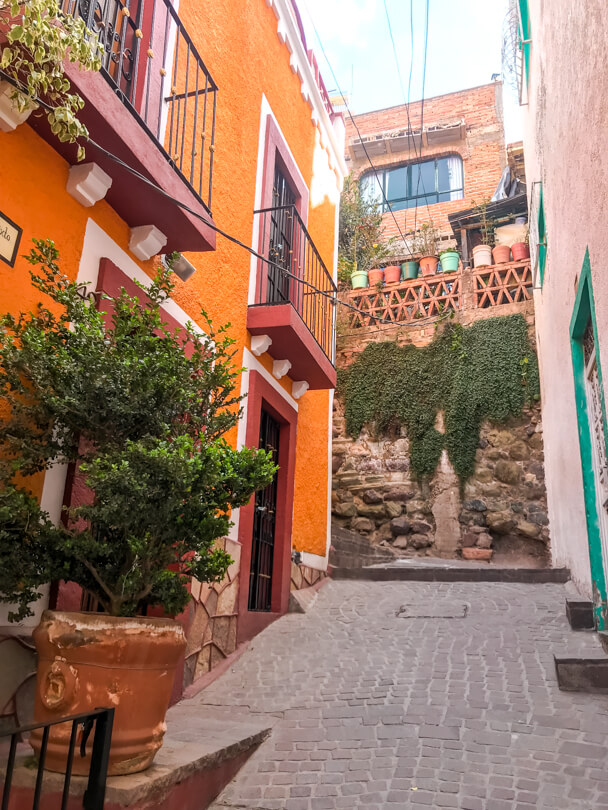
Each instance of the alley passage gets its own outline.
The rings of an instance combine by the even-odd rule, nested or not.
[[[533,808],[584,810],[608,808],[608,697],[559,692],[556,684],[553,654],[598,654],[594,635],[570,631],[564,615],[564,586],[548,585],[331,582],[321,590],[316,602],[306,615],[287,615],[253,640],[251,650],[193,702],[234,706],[236,711],[276,714],[274,730],[212,807],[274,810],[332,810],[336,808],[460,808],[464,810],[529,810]]]

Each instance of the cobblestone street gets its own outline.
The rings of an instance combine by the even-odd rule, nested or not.
[[[272,733],[214,803],[213,808],[254,808],[258,810],[332,810],[338,808],[430,807],[469,810],[528,810],[533,807],[574,810],[608,808],[608,697],[559,692],[555,676],[553,655],[598,653],[597,639],[593,634],[572,632],[565,619],[563,586],[551,585],[331,582],[323,588],[307,615],[287,615],[258,636],[232,669],[191,702],[198,705],[231,705],[235,712],[272,714],[276,717]]]

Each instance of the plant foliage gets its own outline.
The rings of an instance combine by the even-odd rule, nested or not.
[[[147,605],[161,605],[169,615],[181,612],[189,599],[186,584],[191,575],[204,582],[223,578],[231,558],[214,543],[230,529],[229,511],[246,503],[254,490],[269,484],[276,469],[266,452],[250,449],[234,450],[223,437],[240,419],[239,398],[233,391],[240,370],[234,367],[232,343],[224,328],[201,335],[191,324],[173,332],[163,320],[162,305],[172,291],[170,271],[162,268],[140,296],[131,296],[123,289],[116,299],[102,298],[98,308],[79,296],[77,285],[60,272],[57,252],[52,242],[37,242],[29,257],[33,285],[47,300],[33,312],[0,318],[0,404],[9,414],[0,429],[0,600],[17,603],[16,619],[30,614],[29,605],[41,583],[61,579],[76,582],[112,615],[134,615]],[[23,486],[23,480],[58,463],[70,464],[89,495],[67,510],[64,523],[56,528]]]
[[[466,328],[454,323],[447,324],[427,347],[401,346],[391,341],[369,344],[348,369],[340,374],[338,392],[344,398],[347,431],[355,438],[366,423],[371,423],[379,436],[395,424],[404,425],[409,438],[411,467],[417,478],[428,478],[434,473],[443,448],[447,449],[453,467],[463,483],[473,473],[481,425],[484,420],[502,422],[521,413],[526,405],[540,397],[537,357],[530,346],[525,319],[520,315],[485,319]],[[437,416],[440,411],[444,412],[445,434],[436,430]]]
[[[375,202],[366,199],[361,193],[358,181],[351,173],[345,180],[340,202],[339,225],[339,252],[338,256],[339,276],[341,281],[348,281],[352,272],[356,270],[367,271],[386,261],[391,256],[394,239],[385,239],[380,208]]]
[[[77,116],[85,104],[80,95],[71,91],[71,86],[64,69],[64,60],[68,59],[83,69],[96,71],[100,70],[103,51],[96,35],[87,28],[83,20],[61,12],[59,0],[27,0],[23,3],[10,0],[10,14],[0,15],[0,25],[7,28],[6,43],[0,57],[0,69],[20,86],[22,91],[15,89],[12,98],[20,111],[36,106],[38,98],[43,98],[51,107],[45,110],[51,129],[60,141],[74,143],[79,137],[88,138],[88,130]],[[84,158],[84,148],[79,146],[78,160]]]

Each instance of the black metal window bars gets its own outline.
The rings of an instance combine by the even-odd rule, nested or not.
[[[102,73],[122,102],[159,146],[175,170],[210,212],[211,205],[213,163],[214,159],[217,87],[170,0],[62,0],[62,13],[81,17],[92,31],[97,34],[104,50]]]
[[[255,211],[255,215],[261,217],[260,237],[261,241],[260,252],[268,259],[259,261],[262,269],[258,276],[258,280],[255,305],[275,305],[289,303],[294,307],[327,358],[335,365],[335,353],[336,287],[294,204]]]
[[[67,810],[68,804],[73,762],[79,726],[82,732],[79,744],[81,757],[86,756],[86,746],[91,730],[95,728],[93,740],[88,782],[83,801],[83,810],[103,810],[114,713],[114,708],[104,709],[99,708],[90,712],[57,719],[53,721],[23,726],[12,731],[0,733],[0,740],[4,737],[11,737],[2,797],[1,810],[9,810],[11,789],[18,741],[21,735],[42,728],[42,738],[33,798],[32,810],[38,810],[41,796],[45,761],[50,729],[53,726],[71,722],[72,724],[60,810]]]

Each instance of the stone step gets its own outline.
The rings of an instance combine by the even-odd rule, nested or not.
[[[401,560],[390,564],[378,564],[357,569],[344,567],[331,567],[330,576],[335,579],[341,579],[377,581],[426,581],[449,582],[501,582],[524,583],[550,583],[563,584],[571,578],[569,568],[529,568],[501,567],[485,564],[468,563],[452,560],[438,561],[440,560],[428,561]]]
[[[598,653],[598,657],[590,658],[567,658],[555,657],[555,665],[559,688],[563,691],[572,691],[597,694],[608,694],[608,656]]]
[[[167,717],[167,731],[163,745],[150,768],[142,773],[119,777],[110,777],[107,781],[104,810],[149,810],[154,807],[160,810],[205,810],[237,773],[260,744],[270,734],[272,718],[239,710],[234,707],[220,708],[198,705],[194,699],[181,702],[169,710]],[[31,767],[31,751],[17,757],[11,793],[11,807],[31,807],[37,769]],[[46,772],[43,785],[43,807],[60,807],[64,779],[62,775]],[[82,798],[87,785],[87,777],[72,777],[69,808],[82,807]]]

